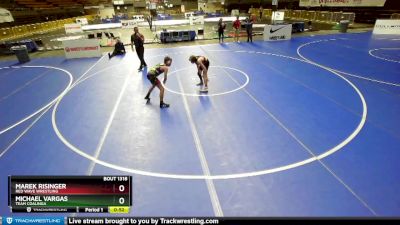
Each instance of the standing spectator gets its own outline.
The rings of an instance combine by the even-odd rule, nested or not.
[[[238,18],[234,21],[233,26],[234,30],[235,28],[235,41],[238,42],[239,42],[239,35],[240,33],[241,23],[239,19],[239,16],[236,17]]]
[[[136,52],[139,58],[140,62],[140,66],[138,69],[138,71],[142,71],[143,67],[147,67],[147,65],[144,59],[144,36],[140,33],[139,32],[138,27],[134,27],[134,34],[131,35],[131,46],[133,51],[133,45],[135,45]]]
[[[260,22],[262,20],[263,12],[263,8],[264,7],[260,6],[259,11]]]
[[[112,54],[108,53],[109,59],[110,59],[115,56],[118,55],[122,55],[126,53],[126,51],[124,45],[118,37],[117,42],[114,47],[114,50]]]
[[[248,11],[248,14],[252,14],[253,10],[253,6],[252,4]]]
[[[253,22],[257,21],[257,17],[256,14],[252,14],[251,17],[251,18]]]
[[[253,26],[253,22],[251,18],[250,19],[250,15],[246,20],[245,27],[246,27],[247,37],[247,42],[252,42],[252,36]]]
[[[149,25],[150,29],[150,31],[154,31],[152,29],[152,24],[153,20],[151,15],[150,15],[146,17],[146,19]]]
[[[226,24],[224,23],[222,18],[220,18],[218,25],[218,32],[219,42],[222,43],[223,43],[224,37],[224,31],[226,27]]]

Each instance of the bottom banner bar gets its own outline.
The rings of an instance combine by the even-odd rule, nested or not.
[[[279,225],[283,224],[296,225],[314,225],[329,224],[344,224],[349,225],[354,224],[373,225],[400,224],[400,218],[318,218],[242,218],[244,217],[236,218],[213,218],[195,217],[191,218],[169,217],[89,217],[51,217],[33,216],[31,217],[0,217],[0,225],[80,225],[168,225],[172,224],[215,225],[246,225],[250,224],[259,225],[263,224],[270,225]]]
[[[247,225],[251,224],[258,225],[264,224],[269,225],[279,225],[283,224],[296,225],[309,225],[316,224],[314,225],[329,224],[344,224],[349,225],[354,224],[373,225],[400,224],[400,219],[391,219],[383,218],[379,219],[373,218],[347,218],[343,219],[333,218],[252,218],[248,217],[234,218],[223,217],[217,218],[208,217],[210,218],[198,217],[187,218],[173,217],[114,217],[67,217],[66,225],[79,225],[83,224],[102,225],[167,225],[171,224],[216,225]]]

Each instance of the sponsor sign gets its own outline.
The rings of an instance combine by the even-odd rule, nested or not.
[[[146,20],[145,19],[144,15],[136,15],[132,16],[132,19],[138,22],[142,22]]]
[[[204,24],[204,16],[193,16],[189,18],[190,21],[190,25],[199,24]]]
[[[188,19],[189,19],[189,18],[194,16],[194,12],[189,12],[185,13],[185,18]]]
[[[0,23],[9,22],[13,22],[14,20],[12,14],[10,13],[11,12],[3,8],[0,8]]]
[[[82,27],[82,25],[80,24],[65,24],[64,26],[66,34],[81,33],[83,32]]]
[[[232,9],[231,14],[232,17],[235,17],[240,15],[239,10],[237,9]]]
[[[86,25],[88,24],[88,22],[87,18],[77,18],[76,21],[77,24]]]
[[[121,24],[123,29],[132,29],[138,25],[138,21],[136,20],[121,20]]]
[[[287,40],[291,40],[292,25],[290,24],[287,25],[265,25],[264,30],[264,41]]]
[[[400,20],[398,19],[377,19],[373,30],[373,34],[385,34],[400,35]]]
[[[284,19],[284,12],[282,11],[274,11],[272,14],[272,20],[275,21],[283,21]]]
[[[100,41],[96,39],[80,39],[76,40],[69,40],[63,41],[63,46],[66,58],[70,59],[71,58],[78,58],[97,57],[101,57],[102,53],[100,47]]]

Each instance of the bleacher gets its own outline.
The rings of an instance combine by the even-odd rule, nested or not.
[[[392,14],[396,13],[400,13],[400,7],[399,0],[387,0],[384,7],[309,7],[311,8],[300,7],[298,1],[279,1],[279,10],[284,9],[291,11],[308,11],[317,13],[326,11],[333,12],[350,13],[354,13],[354,23],[364,23],[371,24],[375,23],[376,19],[387,19],[391,18]],[[228,10],[234,9],[238,9],[242,12],[251,7],[249,5],[254,5],[254,11],[258,16],[258,10],[259,4],[248,3],[246,4],[239,3],[235,4],[229,5]],[[272,4],[263,4],[263,8],[272,8]],[[296,15],[295,18],[304,18],[304,15]],[[324,21],[331,21],[325,18]],[[335,15],[334,22],[336,17]]]
[[[393,19],[400,19],[400,13],[393,13],[390,18]]]
[[[398,0],[387,0],[384,7],[321,7],[311,8],[308,10],[323,11],[333,11],[333,12],[337,11],[345,13],[350,13],[350,12],[355,14],[355,18],[354,23],[366,23],[371,24],[375,23],[376,19],[389,19],[393,13],[400,13],[399,2]],[[296,9],[300,9],[304,10],[306,8],[299,8],[296,4]]]
[[[9,27],[0,29],[0,41],[7,41],[9,40],[21,38],[29,36],[33,34],[44,33],[52,31],[59,29],[64,29],[64,24],[66,24],[75,23],[76,19],[74,16],[73,18],[51,21],[39,23],[29,24],[18,26]],[[83,16],[89,20],[87,21],[89,21],[93,20],[94,16],[89,15]],[[81,18],[83,17],[78,17]]]
[[[74,17],[82,15],[82,4],[83,0],[48,0],[44,1],[30,0],[1,0],[0,7],[7,9],[11,12],[14,18],[14,22],[10,23],[4,23],[0,24],[0,28],[4,28],[23,25],[28,24],[38,23],[46,21],[60,20],[62,19]]]
[[[83,0],[48,0],[44,1],[32,0],[15,0],[15,3],[19,5],[20,7],[24,7],[34,9],[41,9],[60,8],[67,8],[82,7],[85,1]],[[98,1],[94,1],[95,4]]]
[[[341,21],[342,20],[349,20],[351,25],[352,24],[353,24],[356,18],[355,13],[351,12],[345,12],[319,11],[297,10],[279,10],[285,12],[285,18],[288,19],[295,20],[312,21],[324,23],[337,23]],[[264,9],[263,12],[263,17],[270,18],[271,18],[272,14],[272,9]],[[249,11],[253,16],[258,16],[258,9],[253,9]]]

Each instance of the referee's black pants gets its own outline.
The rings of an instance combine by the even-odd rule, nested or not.
[[[136,52],[139,58],[141,65],[140,63],[140,68],[146,67],[147,65],[144,59],[144,47],[142,46],[140,47],[136,47]]]

